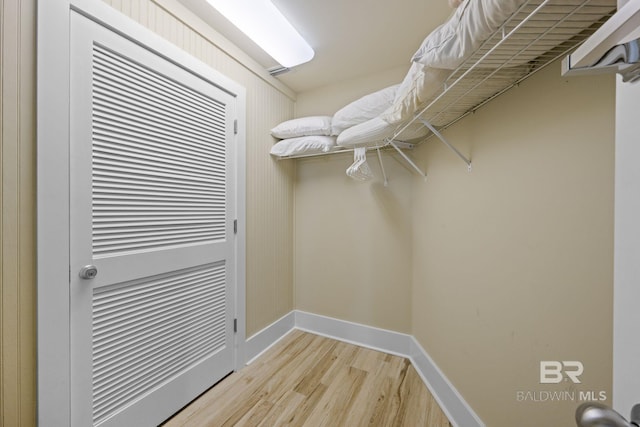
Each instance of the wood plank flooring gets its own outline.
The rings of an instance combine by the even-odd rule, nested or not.
[[[352,427],[363,426],[451,427],[449,422],[408,360],[401,357],[391,355],[299,331],[294,330],[250,365],[228,377],[202,395],[165,423],[164,427],[201,426],[214,427],[237,426],[263,427],[280,426],[308,426]]]

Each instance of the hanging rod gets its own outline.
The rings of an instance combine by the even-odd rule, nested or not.
[[[295,155],[284,156],[272,155],[276,160],[297,159],[316,157],[323,157],[329,155],[349,153],[352,153],[354,149],[352,148],[345,148],[339,146],[327,152],[307,153]],[[395,141],[398,147],[402,149],[410,150],[414,148],[416,144],[402,141]],[[379,145],[367,147],[367,151],[374,150],[388,150],[388,143],[384,142]]]

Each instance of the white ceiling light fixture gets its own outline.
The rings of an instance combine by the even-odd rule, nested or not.
[[[270,0],[207,0],[214,8],[250,38],[267,53],[283,66],[289,68],[310,61],[314,56],[314,51],[291,24]]]

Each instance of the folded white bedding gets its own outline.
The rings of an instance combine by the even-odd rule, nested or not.
[[[380,117],[376,117],[372,119],[347,129],[340,134],[337,139],[337,145],[344,147],[369,147],[380,146],[385,143],[387,138],[393,137],[399,126],[390,124]],[[419,123],[414,123],[403,132],[399,140],[404,141],[412,141],[422,138],[428,134],[428,129]]]
[[[427,36],[419,49],[411,60],[434,68],[455,69],[460,65],[523,4],[526,0],[465,0],[456,10],[450,19]]]
[[[337,145],[345,147],[360,147],[382,145],[385,138],[393,135],[395,127],[378,117],[377,117],[363,123],[356,125],[345,130],[337,137]]]
[[[523,4],[525,0],[465,0],[456,10],[452,17],[445,23],[428,35],[412,59],[413,63],[398,90],[392,107],[380,116],[391,125],[397,125],[412,119],[415,113],[421,110],[427,103],[444,90],[444,83],[454,69],[461,64],[495,31]],[[443,123],[432,123],[437,126]]]
[[[405,78],[398,89],[396,97],[392,106],[379,116],[380,118],[390,124],[396,126],[413,118],[413,115],[418,111],[436,94],[442,91],[445,80],[451,74],[451,70],[439,69],[429,67],[419,63],[413,63]]]
[[[492,45],[501,40],[502,34],[491,37],[501,26],[525,4],[526,0],[464,0],[450,19],[427,36],[411,60],[435,68],[454,69],[463,64],[487,40],[492,39]],[[509,23],[506,28],[507,33],[515,28],[516,22],[523,25],[517,37],[498,47],[493,53],[497,55],[493,59],[476,64],[478,68],[514,67],[526,64],[536,59],[553,46],[540,42],[535,42],[538,38],[551,36],[554,46],[560,45],[590,27],[595,21],[608,13],[606,6],[607,0],[584,7],[584,0],[565,0],[550,3],[541,16],[525,22],[521,22],[537,3],[525,6],[521,14],[516,14],[515,22]],[[558,17],[557,28],[553,20],[552,11]],[[500,57],[510,59],[506,64]],[[551,20],[544,23],[545,16]]]
[[[378,116],[391,106],[394,102],[399,84],[391,86],[364,96],[348,104],[336,112],[333,117],[331,123],[333,135],[338,135],[343,131],[351,127],[367,121]]]

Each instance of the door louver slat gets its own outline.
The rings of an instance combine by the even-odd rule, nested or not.
[[[93,297],[93,399],[94,425],[100,422],[182,372],[194,364],[224,348],[226,328],[225,324],[226,302],[225,284],[226,270],[224,262],[220,262],[120,284],[95,289]]]
[[[93,58],[92,148],[93,190],[93,253],[96,257],[115,256],[136,251],[158,250],[167,247],[224,240],[228,219],[226,215],[226,105],[99,45],[94,45]]]

